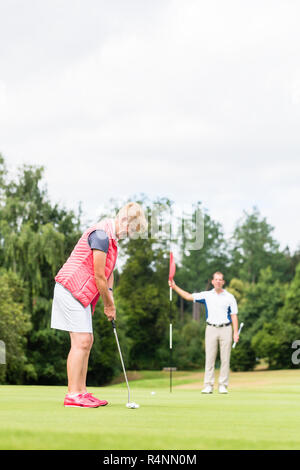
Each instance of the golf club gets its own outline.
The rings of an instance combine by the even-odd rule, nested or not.
[[[239,336],[244,325],[243,321],[240,325],[238,332]],[[235,342],[234,341],[232,348],[235,348],[237,343]]]
[[[131,409],[135,409],[139,408],[139,405],[138,404],[134,402],[130,402],[130,390],[126,372],[124,364],[120,347],[117,334],[115,321],[113,320],[111,321],[112,325],[118,349],[121,362],[125,379],[127,385],[128,393],[128,401],[126,405],[126,407]]]

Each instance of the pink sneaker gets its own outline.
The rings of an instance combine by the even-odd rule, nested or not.
[[[85,393],[83,396],[88,398],[96,403],[98,403],[98,406],[104,406],[108,404],[109,403],[105,400],[99,400],[98,398],[94,397],[92,393]]]
[[[82,394],[77,395],[73,397],[71,397],[67,394],[65,397],[64,402],[64,406],[67,407],[82,407],[95,408],[100,406],[99,403],[86,396]]]

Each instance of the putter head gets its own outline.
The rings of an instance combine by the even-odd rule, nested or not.
[[[135,409],[139,408],[139,405],[134,402],[130,402],[126,404],[126,407],[131,409]]]

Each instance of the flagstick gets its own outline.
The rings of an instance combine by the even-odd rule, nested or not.
[[[172,362],[173,364],[172,357],[172,290],[173,290],[171,286],[170,287],[170,314],[169,312],[170,329],[169,334],[170,338],[170,392],[172,392]],[[171,238],[170,241],[170,258],[169,277],[169,281],[172,281],[175,274],[176,267],[174,261],[173,254],[171,250]]]
[[[172,392],[172,314],[171,310],[172,294],[172,289],[170,286],[170,333],[169,331],[170,339],[170,392]]]

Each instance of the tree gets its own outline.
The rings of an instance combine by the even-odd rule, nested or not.
[[[228,279],[229,273],[229,265],[228,249],[221,224],[213,220],[208,213],[204,211],[202,215],[204,223],[204,236],[203,245],[200,249],[190,250],[186,248],[188,240],[192,239],[193,224],[186,222],[184,236],[181,242],[181,248],[182,256],[180,265],[176,272],[176,283],[189,292],[198,292],[203,290],[207,290],[212,288],[210,281],[214,272],[219,271],[223,272],[225,279]],[[203,311],[203,306],[199,306],[199,313],[195,312],[199,304],[194,304],[188,303],[179,297],[178,301],[181,311],[180,318],[184,320],[183,310],[191,311],[193,306],[194,312],[194,318],[198,318]],[[195,220],[195,216],[197,211],[201,210],[201,203],[197,203],[196,207],[192,215],[192,220]]]
[[[229,259],[227,253],[227,246],[223,231],[221,224],[213,220],[206,211],[203,216],[204,220],[204,236],[203,245],[200,249],[192,250],[187,250],[186,247],[187,240],[190,236],[191,228],[186,230],[184,238],[182,242],[182,253],[181,268],[179,269],[177,278],[184,278],[186,290],[193,292],[201,290],[205,290],[210,286],[210,282],[212,275],[215,271],[223,271],[225,278],[228,271],[228,263]],[[196,210],[198,209],[200,203],[198,203]]]
[[[190,319],[186,320],[185,324],[177,323],[176,324],[173,330],[173,350],[172,365],[181,370],[190,370],[204,368],[205,364],[205,346],[204,341],[205,323],[200,322]],[[166,366],[169,365],[169,338],[165,337],[164,341],[158,352],[161,359],[161,363]]]
[[[270,267],[261,270],[257,284],[250,284],[246,290],[245,295],[245,299],[241,306],[240,313],[245,323],[245,326],[252,336],[262,329],[265,323],[271,323],[275,320],[278,310],[283,306],[285,294],[285,287],[276,277]]]
[[[28,313],[25,312],[23,303],[24,285],[18,276],[14,273],[8,272],[2,268],[0,271],[0,339],[4,342],[6,350],[6,364],[0,366],[0,383],[8,382],[21,383],[26,376],[31,374],[31,369],[26,357],[26,335],[31,328],[30,318]]]
[[[243,282],[240,279],[232,278],[227,289],[236,299],[238,305],[240,306],[244,300],[247,287],[249,287],[248,283]]]
[[[274,325],[278,311],[283,306],[285,293],[285,286],[277,279],[270,267],[261,270],[257,284],[245,283],[239,288],[242,295],[238,303],[239,313],[239,323],[244,322],[244,326],[238,346],[232,353],[231,362],[232,370],[250,370],[254,368],[257,357],[263,359],[265,354],[262,355],[261,342],[261,331],[268,328],[268,325]],[[232,284],[237,287],[235,280]]]
[[[122,300],[122,308],[124,324],[129,350],[128,366],[137,369],[148,368],[157,368],[161,367],[158,351],[164,340],[168,331],[169,321],[169,301],[167,280],[168,276],[169,259],[166,251],[167,239],[158,237],[152,238],[146,234],[143,238],[125,240],[120,243],[122,246],[120,251],[126,260],[119,278],[117,289],[117,293]],[[163,212],[168,216],[169,200],[157,200],[155,204],[160,204],[160,216],[164,217]],[[157,223],[151,219],[148,234],[151,234],[152,223]],[[146,206],[147,201],[141,201],[143,206]],[[151,210],[148,205],[146,212]]]
[[[293,324],[296,328],[300,327],[300,262],[296,268],[295,276],[287,290],[285,301],[283,308],[280,313],[279,318]]]
[[[57,361],[57,355],[65,353],[65,338],[62,332],[53,333],[49,327],[54,283],[54,277],[58,269],[63,263],[80,235],[80,220],[72,211],[68,212],[51,203],[48,197],[47,190],[42,185],[43,168],[25,165],[19,168],[17,177],[10,180],[7,174],[3,157],[0,158],[0,175],[6,175],[1,178],[0,205],[0,262],[2,267],[11,271],[21,279],[24,285],[22,300],[26,314],[30,315],[32,329],[28,331],[26,353],[32,371],[27,377],[30,382],[52,383],[62,375],[59,369],[61,362]]]
[[[246,371],[251,370],[255,367],[256,363],[256,356],[254,351],[251,345],[251,334],[247,331],[247,327],[251,325],[247,323],[246,327],[241,334],[240,339],[238,345],[234,350],[232,348],[230,366],[231,364],[231,370],[236,371]],[[233,278],[230,283],[227,289],[229,292],[235,296],[238,306],[238,315],[239,325],[244,321],[243,308],[244,304],[247,309],[247,292],[250,287],[249,283],[239,280],[241,279]]]
[[[120,276],[119,284],[117,289],[118,293],[123,299],[123,308],[126,319],[126,336],[131,339],[131,343],[129,355],[129,367],[138,369],[145,368],[155,368],[159,367],[159,362],[157,356],[157,351],[165,335],[168,318],[169,307],[167,279],[167,261],[163,249],[154,249],[154,242],[151,240],[140,240],[129,241],[126,251],[129,257]]]
[[[232,239],[231,258],[232,256],[232,268],[234,276],[242,280],[254,283],[257,282],[259,275],[261,269],[271,266],[275,277],[281,280],[285,280],[290,268],[290,263],[285,253],[280,251],[278,242],[272,237],[273,227],[267,223],[266,218],[262,218],[258,210],[255,206],[250,214],[244,211],[244,216],[238,223],[235,229]]]
[[[264,324],[262,329],[253,337],[252,344],[257,353],[266,360],[270,368],[276,369],[283,368],[292,368],[296,366],[291,359],[293,350],[292,349],[293,342],[300,339],[300,262],[297,267],[294,278],[288,287],[286,285],[286,293],[284,302],[281,308],[277,310],[275,318],[273,322],[269,322]]]

